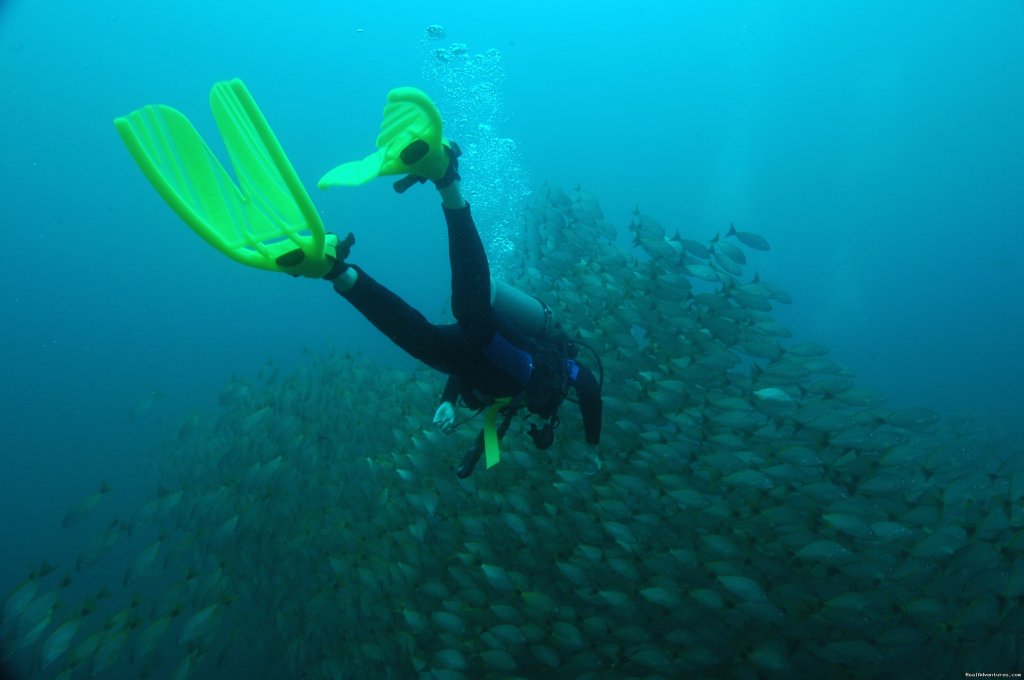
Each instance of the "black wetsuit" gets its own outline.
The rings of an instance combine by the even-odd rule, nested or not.
[[[490,272],[485,252],[468,206],[457,209],[444,209],[448,229],[452,282],[452,306],[456,324],[432,324],[419,312],[359,268],[356,283],[341,294],[377,328],[408,354],[450,377],[444,392],[444,400],[453,402],[459,394],[470,408],[481,408],[497,398],[517,396],[535,385],[546,371],[534,370],[533,356],[526,349],[531,345],[497,318],[490,303]],[[567,361],[567,371],[578,396],[587,442],[596,445],[600,438],[602,404],[599,385],[592,372],[579,362]]]

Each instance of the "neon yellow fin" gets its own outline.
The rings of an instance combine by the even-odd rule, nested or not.
[[[389,91],[379,135],[376,141],[377,151],[362,159],[337,166],[322,177],[317,184],[322,189],[334,186],[359,186],[383,175],[409,174],[432,179],[440,179],[448,167],[448,157],[443,147],[446,142],[442,135],[442,120],[437,108],[427,94],[414,87],[401,87]]]
[[[325,236],[322,221],[272,130],[241,80],[235,79],[214,84],[210,94],[211,108],[238,180],[237,186],[189,120],[176,109],[161,105],[145,106],[115,120],[115,127],[138,165],[167,204],[204,240],[234,260],[256,268],[320,277],[330,268],[325,256]],[[336,240],[332,239],[326,246],[329,255]]]

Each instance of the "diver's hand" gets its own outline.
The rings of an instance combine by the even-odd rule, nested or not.
[[[440,430],[443,434],[448,434],[453,431],[455,422],[455,416],[454,405],[450,402],[445,401],[439,406],[434,415],[433,422]]]

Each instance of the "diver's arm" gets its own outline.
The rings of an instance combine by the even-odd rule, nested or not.
[[[577,362],[578,372],[575,385],[585,432],[585,438],[588,444],[595,445],[599,444],[602,421],[602,403],[600,386],[592,372],[585,366]]]
[[[459,387],[458,382],[455,376],[450,374],[445,385],[442,395],[442,402],[447,402],[453,404],[455,404],[459,394]]]

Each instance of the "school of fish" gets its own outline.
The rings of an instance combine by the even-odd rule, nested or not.
[[[527,208],[510,283],[547,301],[563,326],[597,351],[603,367],[604,431],[596,454],[583,442],[578,413],[566,404],[553,448],[536,451],[518,418],[502,440],[502,463],[460,481],[452,470],[479,431],[479,416],[446,437],[430,423],[445,378],[426,369],[411,372],[382,367],[357,354],[313,352],[287,376],[271,360],[254,381],[234,380],[221,391],[219,413],[190,416],[158,459],[159,491],[132,516],[114,517],[81,550],[76,564],[42,565],[5,597],[1,641],[7,665],[39,678],[604,678],[963,677],[965,672],[1018,671],[1024,664],[1024,451],[1019,437],[917,408],[891,406],[816,343],[797,340],[771,315],[774,305],[791,303],[784,289],[745,270],[747,251],[769,249],[763,236],[734,227],[707,241],[636,211],[627,248],[591,193],[548,186],[535,193]],[[65,526],[99,520],[106,485],[68,511]],[[96,583],[93,596],[71,598],[74,582]],[[586,348],[579,359],[596,366]]]

